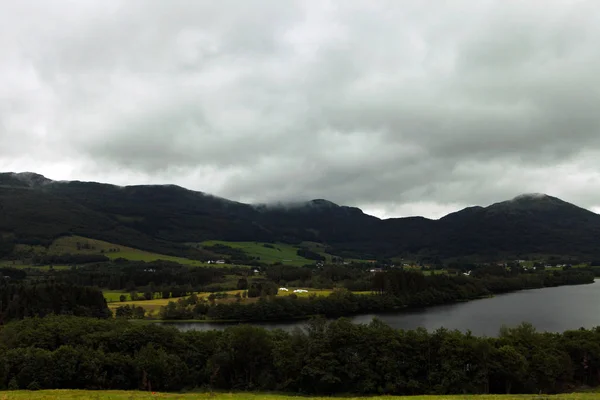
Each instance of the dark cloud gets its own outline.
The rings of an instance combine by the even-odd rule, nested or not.
[[[466,205],[493,203],[526,192],[545,192],[588,207],[600,207],[595,189],[600,178],[600,80],[597,73],[600,63],[600,5],[593,1],[550,0],[522,3],[497,0],[437,2],[357,1],[171,1],[20,1],[4,5],[0,21],[0,170],[33,170],[57,179],[90,179],[119,183],[174,183],[237,200],[259,202],[325,198],[387,216],[418,214],[437,216]]]

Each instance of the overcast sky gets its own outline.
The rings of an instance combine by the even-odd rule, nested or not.
[[[600,205],[600,1],[553,0],[375,1],[272,0],[168,0],[90,0],[20,1],[0,0],[0,171],[35,171],[53,179],[94,180],[117,184],[171,183],[240,201],[263,202],[324,198],[381,216],[423,215],[435,218],[467,205],[485,205],[529,192],[546,192],[598,212]]]

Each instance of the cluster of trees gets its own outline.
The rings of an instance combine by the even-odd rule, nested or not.
[[[278,287],[274,282],[261,280],[258,280],[253,282],[250,286],[247,291],[247,297],[252,298],[269,296],[273,296],[277,295],[278,291]]]
[[[34,256],[32,260],[33,264],[38,265],[54,265],[58,264],[73,265],[107,262],[111,260],[107,256],[100,254],[70,254],[46,254]]]
[[[190,267],[167,261],[159,261],[147,262],[118,259],[111,263],[99,263],[84,265],[66,270],[53,271],[52,280],[79,285],[103,287],[112,290],[137,291],[143,293],[147,291],[156,292],[171,291],[171,297],[176,297],[177,287],[191,287],[186,291],[206,291],[215,292],[239,289],[250,290],[251,283],[257,279],[249,266],[236,266],[225,269],[218,267]],[[307,287],[322,289],[338,286],[357,291],[366,291],[371,289],[372,274],[369,272],[370,266],[356,265],[327,265],[322,268],[308,267],[292,267],[280,265],[261,267],[266,279],[280,286]],[[239,287],[239,281],[244,281],[247,286]],[[39,280],[44,278],[43,272],[29,271],[41,274]],[[232,280],[230,276],[238,276],[237,280]],[[151,286],[156,290],[147,290]]]
[[[65,314],[101,318],[109,318],[111,314],[101,291],[96,288],[85,287],[62,284],[45,284],[12,283],[3,278],[0,282],[0,325],[10,321],[36,316],[45,316],[51,314]]]
[[[235,284],[228,283],[227,276],[235,275],[244,276],[248,275],[251,271],[249,267],[232,267],[227,269],[215,267],[189,267],[176,263],[162,260],[150,262],[123,260],[119,259],[112,263],[106,263],[92,264],[66,270],[55,271],[52,278],[56,281],[87,286],[94,286],[116,290],[132,291],[152,286],[157,290],[150,290],[154,292],[179,287],[185,287],[190,286],[192,291],[219,291],[235,289]]]
[[[14,240],[11,238],[6,238],[2,235],[0,235],[0,259],[2,259],[8,256],[13,252],[15,245]]]
[[[409,331],[395,330],[377,320],[367,325],[357,325],[343,319],[328,323],[322,320],[311,320],[303,330],[288,332],[241,325],[220,331],[180,332],[173,328],[158,325],[140,326],[123,321],[53,316],[28,319],[10,324],[0,331],[0,389],[76,388],[87,389],[135,389],[173,391],[198,388],[208,390],[256,390],[329,395],[342,393],[411,395],[422,394],[509,393],[554,393],[571,390],[578,385],[597,386],[600,382],[600,329],[568,331],[562,334],[538,333],[529,324],[502,330],[498,338],[480,338],[467,333],[442,329],[432,332],[421,329]]]
[[[296,251],[298,256],[308,259],[318,261],[325,261],[326,259],[327,258],[320,254],[310,250],[306,248],[301,248]]]
[[[287,266],[278,265],[274,265],[263,268],[266,278],[276,283],[281,286],[304,287],[311,287],[317,289],[324,289],[331,288],[335,286],[344,287],[350,290],[359,291],[367,291],[371,289],[372,274],[368,271],[373,267],[370,265],[364,265],[356,264],[354,265],[326,265],[321,268],[317,268],[310,266],[291,268]]]
[[[142,306],[126,305],[124,306],[119,306],[115,311],[115,318],[136,319],[143,319],[145,316],[145,310]]]

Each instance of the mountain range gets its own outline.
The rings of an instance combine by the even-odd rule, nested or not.
[[[232,201],[173,185],[158,185],[118,186],[93,182],[67,181],[53,181],[35,173],[10,173],[0,173],[0,237],[19,243],[48,243],[62,235],[78,235],[167,254],[190,255],[194,250],[190,244],[213,240],[299,243],[305,241],[324,243],[332,254],[362,258],[410,256],[446,259],[461,257],[493,259],[531,255],[547,255],[589,257],[600,255],[600,215],[548,195],[540,194],[523,195],[485,207],[469,207],[436,220],[419,217],[381,219],[364,213],[358,208],[338,205],[323,199],[284,205],[253,205]]]

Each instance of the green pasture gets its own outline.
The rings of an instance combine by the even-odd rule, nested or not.
[[[142,261],[149,262],[159,260],[170,261],[185,265],[196,266],[209,266],[201,261],[180,257],[164,255],[131,248],[121,248],[118,252],[108,253],[104,254],[111,259],[123,258],[134,261]]]
[[[212,246],[218,244],[225,245],[233,248],[242,250],[248,255],[252,257],[259,257],[261,262],[269,263],[280,262],[286,265],[302,266],[306,264],[312,264],[316,261],[301,257],[296,254],[298,246],[280,243],[243,242],[232,242],[226,241],[213,240],[200,243],[203,246]],[[310,243],[306,246],[311,250],[326,256],[323,252],[324,248],[313,246],[317,243]]]
[[[116,302],[120,302],[120,297],[121,295],[125,295],[126,301],[131,301],[131,297],[130,293],[127,293],[123,291],[118,291],[102,290],[104,297],[108,303]],[[139,292],[138,295],[141,298],[143,298],[143,293]]]

